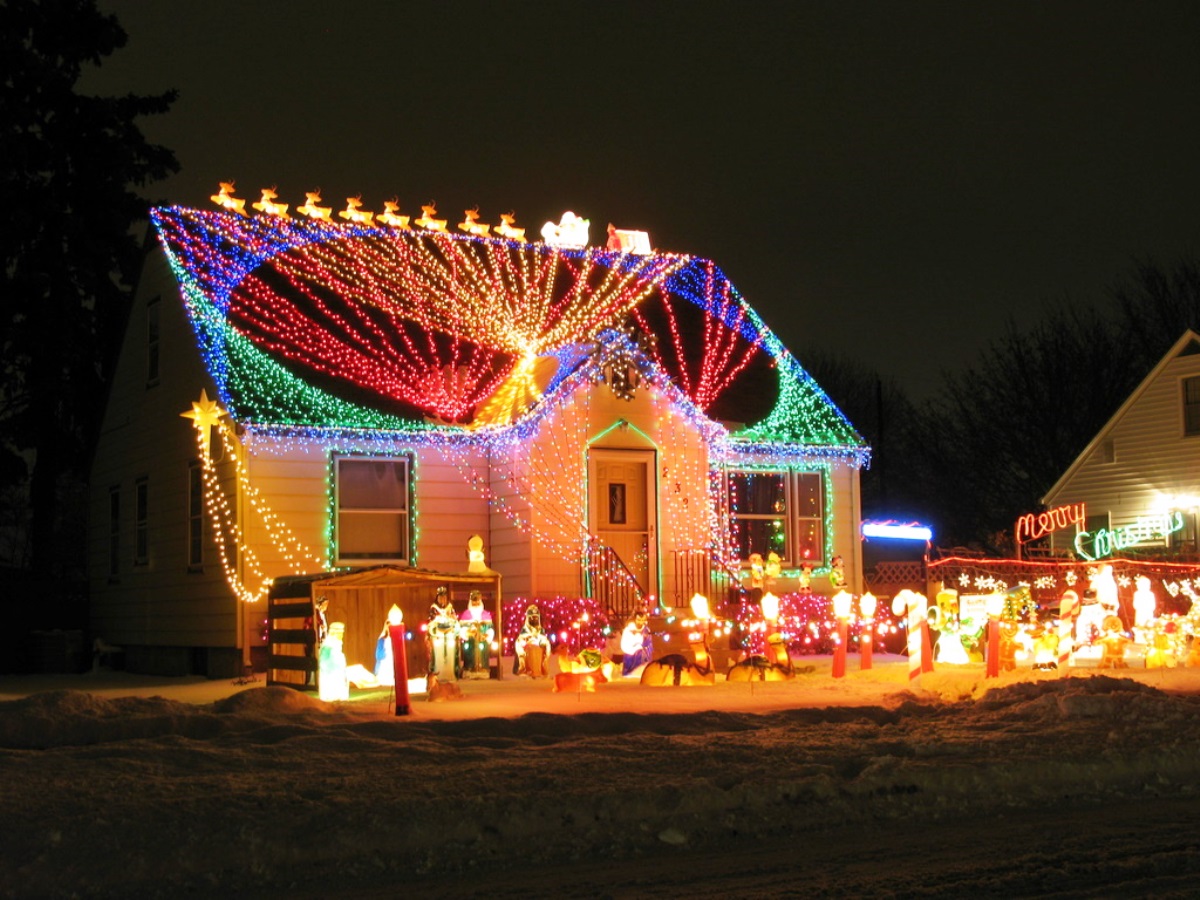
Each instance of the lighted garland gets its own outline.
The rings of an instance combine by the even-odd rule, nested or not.
[[[538,608],[543,629],[550,641],[552,649],[564,643],[570,652],[577,653],[582,649],[602,649],[610,636],[620,631],[625,623],[611,620],[594,598],[561,597],[531,600],[523,597],[505,601],[503,607],[503,625],[501,639],[501,654],[512,655],[515,641],[524,623],[526,610],[532,605]]]
[[[303,398],[291,379],[280,376],[263,383],[262,361],[243,346],[248,341],[287,361],[292,376],[306,369],[414,407],[438,421],[458,422],[502,384],[521,360],[589,341],[628,312],[644,323],[651,306],[661,307],[668,323],[656,360],[702,411],[731,386],[754,355],[766,351],[777,363],[780,393],[773,412],[761,423],[738,435],[746,440],[814,446],[864,445],[849,423],[786,351],[711,261],[670,254],[633,255],[592,248],[569,250],[541,244],[269,216],[248,216],[171,207],[151,212],[181,286],[223,401],[239,420],[331,427],[391,427],[366,422],[362,404],[339,406],[327,392]],[[701,343],[687,347],[674,325],[679,302],[702,309],[707,317]],[[287,291],[267,283],[282,278]],[[353,417],[350,421],[329,421],[341,414]]]
[[[582,518],[581,479],[567,491],[550,475],[583,466],[582,459],[546,458],[558,441],[530,450],[552,411],[581,424],[587,419],[585,383],[607,381],[619,396],[643,386],[655,389],[657,441],[677,441],[684,432],[702,435],[708,444],[707,492],[666,510],[683,544],[711,551],[718,566],[735,574],[737,561],[723,516],[726,470],[756,466],[805,470],[840,464],[864,466],[870,452],[846,419],[774,336],[712,261],[671,254],[627,255],[594,248],[567,250],[540,244],[268,216],[252,217],[174,207],[151,211],[205,359],[226,409],[245,427],[247,444],[276,441],[294,451],[332,453],[335,448],[386,455],[427,446],[440,451],[493,507],[565,559],[579,560],[595,544]],[[767,418],[732,435],[704,414],[765,353],[775,370],[779,393]],[[662,474],[663,484],[694,492],[705,476],[698,472]],[[469,461],[480,453],[508,461],[486,481]],[[625,316],[646,335],[656,323],[661,339],[637,346],[640,331],[612,329]],[[689,307],[703,314],[701,331],[684,329],[680,314]],[[352,385],[357,400],[349,400],[312,381]],[[536,497],[536,509],[516,508],[513,499]],[[826,502],[826,557],[833,541]],[[475,418],[474,432],[453,424]],[[618,384],[629,373],[637,382]]]
[[[781,635],[791,654],[827,654],[833,652],[837,642],[838,623],[833,613],[831,599],[825,595],[789,593],[779,596],[779,616],[771,631]],[[766,655],[766,641],[769,624],[763,618],[761,605],[747,594],[741,594],[734,612],[734,647],[749,655]],[[873,644],[879,649],[895,649],[901,646],[901,623],[880,606],[872,623]],[[850,635],[851,644],[857,646],[865,620],[857,617],[851,620]]]
[[[222,441],[223,457],[233,460],[238,491],[247,499],[249,509],[262,519],[268,537],[290,574],[324,570],[326,559],[299,541],[294,534],[270,509],[251,482],[238,453],[237,440],[224,412],[202,392],[200,400],[184,416],[193,420],[201,466],[205,505],[213,531],[222,569],[229,585],[240,600],[251,603],[264,599],[273,581],[265,572],[256,553],[246,540],[233,505],[222,489],[210,449],[211,436],[214,429]],[[239,549],[242,568],[250,574],[248,579],[239,574],[235,560],[231,556],[231,546]],[[256,583],[252,588],[248,580]]]
[[[1056,608],[1067,589],[1081,595],[1088,584],[1090,564],[1074,560],[1001,560],[951,556],[929,561],[928,577],[962,594],[1006,593],[1020,584],[1026,584],[1033,601],[1039,609]],[[1200,594],[1200,567],[1192,564],[1118,558],[1104,560],[1112,566],[1124,604],[1138,575],[1150,577],[1160,614],[1184,615],[1194,608],[1200,613],[1200,604],[1192,604],[1192,598]]]

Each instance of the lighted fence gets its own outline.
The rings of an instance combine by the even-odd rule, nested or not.
[[[928,583],[939,583],[960,593],[1001,593],[1019,584],[1027,584],[1040,610],[1057,609],[1064,593],[1070,589],[1080,594],[1088,588],[1091,572],[1101,564],[1111,566],[1118,588],[1121,617],[1132,621],[1132,599],[1138,577],[1145,575],[1155,596],[1159,614],[1182,614],[1188,612],[1193,597],[1200,592],[1200,564],[1114,558],[1096,562],[1069,559],[1041,560],[991,559],[955,556],[929,561],[926,568]]]

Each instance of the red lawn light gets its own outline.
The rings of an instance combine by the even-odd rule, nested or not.
[[[988,630],[986,658],[986,669],[985,678],[999,677],[1000,665],[1000,617],[1003,613],[1004,603],[1004,596],[998,593],[987,596],[986,609],[988,617]]]
[[[393,604],[388,614],[389,637],[392,649],[395,686],[395,715],[401,716],[410,714],[411,710],[408,687],[408,673],[405,631],[403,624],[403,613],[397,605]]]
[[[834,653],[832,669],[833,678],[841,678],[845,676],[849,634],[849,619],[851,614],[852,600],[852,595],[843,590],[834,595],[832,599],[833,609],[837,624],[838,641]]]
[[[873,664],[873,643],[874,619],[877,603],[876,599],[872,593],[868,592],[862,595],[859,602],[861,619],[860,638],[859,644],[860,650],[860,669],[865,670],[871,669]]]

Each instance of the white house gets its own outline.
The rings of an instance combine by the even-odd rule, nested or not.
[[[1084,561],[1140,551],[1161,555],[1188,554],[1196,552],[1196,517],[1200,502],[1200,336],[1189,330],[1174,344],[1042,499],[1048,510],[1073,510],[1061,518],[1071,521],[1073,527],[1056,529],[1048,536],[1055,551],[1070,551]]]
[[[465,570],[467,539],[478,534],[509,598],[590,597],[622,613],[636,606],[682,608],[697,590],[719,599],[744,579],[751,554],[778,555],[777,593],[795,586],[803,562],[811,566],[818,591],[835,557],[843,557],[851,590],[860,587],[858,482],[870,452],[857,432],[711,261],[687,255],[562,246],[404,226],[405,219],[335,223],[327,214],[289,219],[275,207],[257,216],[225,203],[222,211],[172,207],[151,211],[162,249],[149,261],[130,319],[92,472],[90,552],[93,633],[125,649],[132,670],[221,674],[239,669],[262,638],[264,600],[275,578],[383,565],[451,573]]]

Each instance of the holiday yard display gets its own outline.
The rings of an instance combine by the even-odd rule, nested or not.
[[[716,673],[709,651],[709,638],[712,622],[712,617],[708,598],[699,593],[691,598],[690,605],[694,618],[682,622],[692,654],[691,660],[682,654],[670,654],[653,660],[643,668],[640,678],[640,684],[655,686],[684,686],[711,685],[715,683]]]
[[[227,460],[237,458],[245,441],[384,449],[389,440],[436,450],[490,503],[548,549],[575,560],[594,537],[570,511],[579,506],[576,484],[547,480],[563,468],[552,461],[526,468],[519,455],[542,451],[528,439],[546,413],[545,398],[591,380],[605,381],[626,400],[649,385],[667,393],[666,426],[699,430],[710,447],[709,472],[662,469],[684,508],[664,507],[678,536],[716,551],[716,563],[729,572],[738,565],[727,524],[721,518],[724,467],[784,471],[831,464],[858,467],[868,458],[862,441],[711,263],[684,255],[631,251],[623,240],[601,249],[587,246],[586,221],[568,212],[546,243],[530,244],[497,225],[495,238],[469,209],[458,236],[447,231],[430,203],[410,229],[392,200],[378,218],[362,210],[361,198],[350,198],[338,222],[311,191],[297,221],[269,190],[250,217],[227,182],[213,199],[225,211],[211,214],[176,206],[152,211],[222,405],[203,397],[194,414],[198,440],[209,441],[210,426],[237,421],[240,443],[229,425],[217,428]],[[206,463],[206,499],[215,529],[252,565],[225,569],[231,585],[247,601],[261,597],[272,575],[255,559],[257,552],[233,520],[217,512],[232,507]],[[779,384],[778,398],[758,423],[726,436],[705,414],[723,416],[741,381],[771,370]],[[277,552],[293,571],[327,561],[331,548],[311,547],[263,502],[256,505]],[[470,447],[514,463],[506,479],[546,512],[525,511],[492,480],[481,480],[469,461]],[[842,579],[828,524],[816,557],[832,560],[831,577]],[[518,487],[517,472],[526,481],[542,470],[545,481]],[[781,557],[770,547],[774,574],[781,574]],[[706,324],[696,330],[697,310]]]

